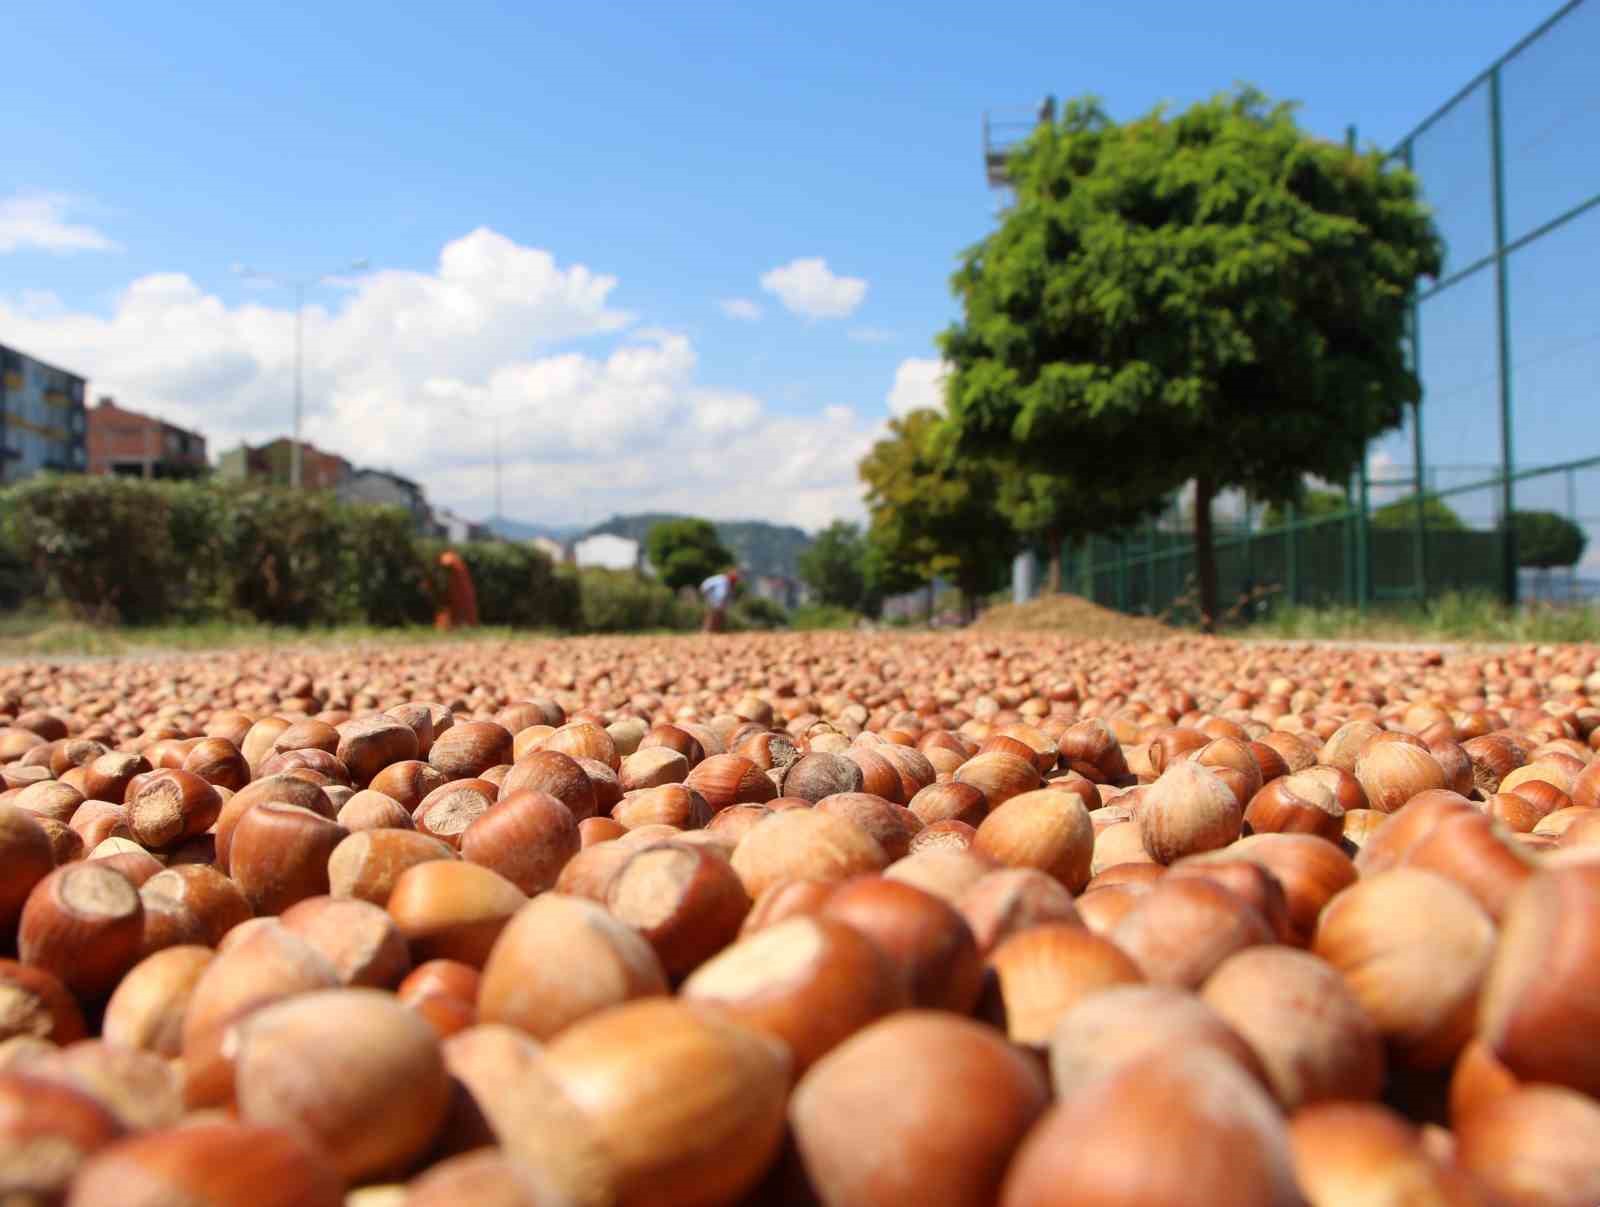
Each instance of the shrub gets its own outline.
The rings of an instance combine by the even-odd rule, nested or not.
[[[845,608],[827,604],[810,604],[796,608],[790,617],[790,625],[797,630],[840,629],[854,628],[860,619],[857,613]]]
[[[788,616],[784,609],[774,601],[758,596],[747,596],[737,600],[728,610],[728,628],[733,631],[769,630],[787,627]]]
[[[687,629],[695,627],[699,619],[699,607],[682,600],[664,585],[645,578],[634,572],[587,568],[578,572],[581,601],[582,628],[595,632],[615,632],[660,629]]]
[[[21,561],[29,567],[45,596],[62,602],[79,615],[98,619],[153,620],[167,615],[181,598],[177,576],[183,572],[170,536],[168,500],[148,484],[116,478],[41,475],[6,490],[3,504],[10,542]]]
[[[549,556],[531,546],[504,542],[470,542],[452,546],[461,557],[472,578],[481,624],[572,629],[580,622],[578,582],[570,575],[560,574]],[[430,542],[429,565],[436,565],[438,553],[446,546]]]
[[[347,603],[350,593],[341,591],[342,574],[351,566],[344,555],[340,509],[330,493],[286,491],[266,486],[222,487],[223,502],[217,517],[217,538],[232,581],[227,600],[232,608],[265,623],[298,626],[334,623],[358,619],[341,608],[341,594]]]

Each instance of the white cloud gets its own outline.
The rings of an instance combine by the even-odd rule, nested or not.
[[[840,319],[850,316],[864,301],[869,286],[864,279],[838,276],[833,273],[822,258],[797,258],[762,275],[759,281],[762,289],[777,296],[785,307],[793,313],[812,319]]]
[[[929,409],[944,410],[944,383],[950,366],[938,358],[906,358],[897,367],[893,384],[887,397],[887,407],[893,415],[902,416],[916,409]]]
[[[763,311],[759,304],[749,299],[743,298],[722,299],[719,303],[719,307],[726,316],[739,321],[752,322],[758,321],[762,317]]]
[[[104,234],[92,226],[67,221],[67,214],[72,205],[71,199],[57,194],[19,192],[0,200],[0,254],[24,250],[38,250],[60,253],[84,250],[112,250],[117,246]]]
[[[355,463],[393,469],[421,481],[433,501],[474,517],[492,511],[495,414],[501,439],[505,512],[520,518],[558,523],[600,519],[615,511],[675,509],[721,518],[758,517],[815,528],[862,511],[855,465],[882,428],[845,406],[805,415],[774,415],[754,393],[698,380],[696,350],[687,335],[639,326],[609,302],[616,280],[481,229],[445,246],[432,272],[374,272],[305,312],[305,437]],[[107,394],[205,433],[214,456],[245,439],[254,443],[286,433],[291,419],[294,313],[269,293],[232,306],[183,274],[155,274],[132,281],[107,317],[0,298],[0,331],[30,352],[90,376],[91,395]]]
[[[890,342],[896,337],[893,331],[877,327],[866,326],[851,329],[847,334],[847,338],[854,342],[866,344],[882,344]]]

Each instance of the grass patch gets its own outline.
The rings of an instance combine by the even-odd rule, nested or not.
[[[1230,634],[1252,638],[1281,639],[1487,642],[1500,643],[1565,643],[1600,642],[1600,606],[1557,606],[1536,603],[1509,609],[1491,596],[1450,593],[1426,603],[1374,604],[1364,614],[1354,606],[1305,607],[1277,607],[1265,618],[1232,630]]]
[[[792,629],[800,631],[809,631],[831,629],[854,629],[861,618],[857,613],[849,609],[829,604],[809,604],[794,609],[789,616],[789,624]]]
[[[423,643],[521,639],[554,635],[548,631],[489,626],[472,629],[441,631],[426,625],[385,628],[363,625],[308,628],[217,621],[141,626],[102,625],[43,614],[22,613],[0,616],[0,657],[118,656],[164,652],[194,652],[237,648],[292,647],[337,648],[360,645],[411,645]]]

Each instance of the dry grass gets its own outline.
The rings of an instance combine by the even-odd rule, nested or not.
[[[1161,640],[1180,635],[1177,631],[1153,619],[1128,615],[1098,606],[1074,594],[1041,595],[1028,603],[1003,605],[986,610],[972,627],[981,630],[1004,631],[1048,631],[1082,638],[1114,640]]]

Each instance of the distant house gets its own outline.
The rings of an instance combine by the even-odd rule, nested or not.
[[[545,553],[555,564],[559,565],[571,560],[571,552],[567,546],[551,538],[542,536],[532,538],[528,543],[535,549]]]
[[[387,471],[366,468],[353,470],[348,477],[338,488],[338,496],[341,502],[397,506],[409,512],[419,533],[436,536],[443,534],[435,523],[422,488],[412,480]]]
[[[596,567],[617,570],[639,570],[643,559],[640,542],[628,538],[607,534],[596,534],[577,541],[573,547],[573,559],[580,568]]]
[[[294,442],[288,438],[280,437],[257,448],[243,444],[219,456],[217,476],[226,481],[259,480],[282,486],[291,485]],[[301,487],[310,490],[340,489],[352,472],[350,463],[339,455],[326,452],[307,442],[300,441]]]
[[[803,602],[803,586],[795,580],[782,575],[757,575],[749,580],[748,590],[751,595],[768,600],[786,609],[791,609]]]
[[[118,407],[110,396],[102,396],[95,407],[87,412],[88,470],[89,474],[149,477],[163,479],[196,477],[207,473],[208,467],[205,436],[146,414]]]
[[[433,526],[438,534],[451,543],[462,543],[496,539],[496,534],[486,525],[472,521],[444,507],[433,507],[431,513]]]
[[[82,472],[86,467],[86,440],[85,379],[4,346],[0,346],[0,484],[19,481],[41,471]]]

